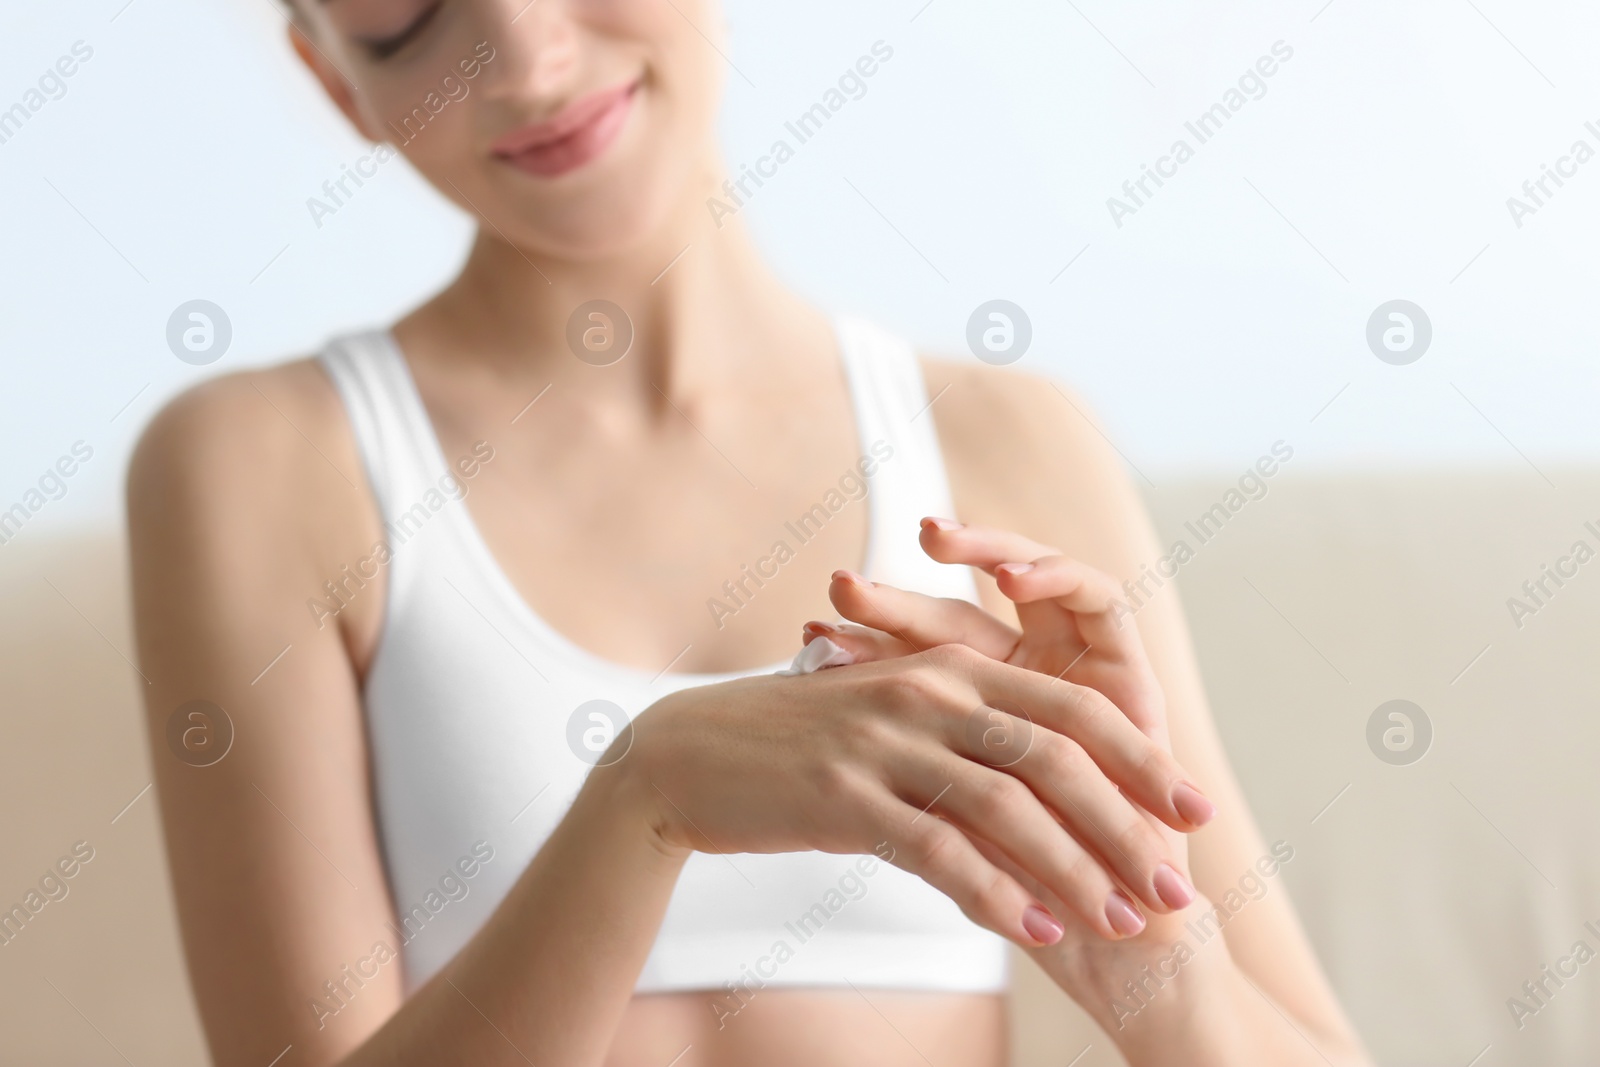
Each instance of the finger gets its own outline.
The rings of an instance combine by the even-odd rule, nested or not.
[[[1003,770],[1024,782],[1070,833],[1149,908],[1162,912],[1186,907],[1195,898],[1186,863],[1158,822],[1121,792],[1076,742],[1052,731],[1036,727],[997,708],[983,708],[980,723],[965,730],[965,754],[976,761]]]
[[[1072,911],[1065,904],[1056,900],[1053,894],[1034,877],[1017,866],[1015,862],[995,846],[979,838],[972,838],[973,843],[983,857],[995,865],[998,869],[1016,879],[1025,890],[1047,904],[1054,914],[1066,914]],[[1142,917],[1137,908],[1125,899],[1120,903],[1128,910],[1119,912],[1118,924],[1123,924],[1122,928],[1132,928],[1133,921]]]
[[[1078,560],[1061,554],[1050,554],[1028,562],[1012,561],[995,565],[996,576],[1009,599],[1020,604],[1052,599],[1069,610],[1080,613],[1101,614],[1111,612],[1121,599],[1122,589],[1110,575]]]
[[[1119,655],[1135,662],[1144,662],[1144,652],[1136,628],[1124,626],[1117,609],[1123,604],[1121,588],[1111,576],[1078,560],[1062,555],[1050,555],[1028,562],[1009,562],[996,565],[994,572],[1000,591],[1019,606],[1048,601],[1074,613],[1076,625],[1084,641],[1105,653]]]
[[[920,541],[925,552],[938,562],[974,566],[991,573],[994,567],[1007,562],[1029,562],[1047,556],[1060,555],[1060,550],[1040,543],[1015,532],[992,527],[960,524],[952,520],[930,517],[922,519]]]
[[[812,620],[803,626],[803,640],[806,645],[819,638],[824,638],[851,654],[854,663],[881,661],[914,654],[918,650],[913,646],[893,636],[868,627],[847,624],[842,625]]]
[[[1177,831],[1189,832],[1208,822],[1216,811],[1173,756],[1130,721],[1111,701],[1099,692],[973,654],[959,646],[944,646],[934,657],[938,667],[964,673],[973,683],[985,705],[1000,707],[1033,723],[1035,734],[1041,727],[1077,741],[1103,773],[1135,802]],[[965,722],[952,728],[966,731]]]
[[[1006,770],[1020,779],[1055,813],[1077,841],[1082,843],[1146,906],[1158,912],[1181,910],[1196,898],[1179,851],[1146,812],[1136,807],[1104,774],[1078,743],[1050,731],[1037,731],[1027,752]]]
[[[875,810],[883,841],[874,849],[879,858],[916,875],[951,899],[970,920],[1027,949],[1058,943],[1065,928],[1036,897],[982,855],[960,829],[891,795],[863,797],[864,804]]]
[[[1000,579],[999,568],[1009,565],[1025,565],[1039,559],[1061,555],[1058,550],[1012,531],[986,526],[968,526],[951,520],[930,517],[923,519],[920,540],[924,551],[938,562],[972,566]],[[1066,650],[1072,655],[1082,652],[1090,643],[1079,632],[1074,618],[1064,614],[1060,606],[1050,603],[1030,602],[1017,605],[1018,621],[1029,635],[1051,646]]]
[[[850,571],[836,571],[829,589],[830,599],[843,617],[892,635],[920,650],[947,644],[963,644],[991,658],[1004,661],[1014,652],[1021,634],[976,605],[961,599],[931,597],[880,583],[872,583]]]
[[[1101,937],[1113,940],[1139,933],[1145,922],[1100,858],[1075,839],[1025,783],[1011,775],[945,752],[942,760],[918,763],[910,773],[916,780],[895,784],[905,790],[907,799],[929,805],[918,817],[922,822],[942,814],[972,838],[990,843],[1065,905]],[[1168,910],[1158,897],[1154,906],[1163,911]]]

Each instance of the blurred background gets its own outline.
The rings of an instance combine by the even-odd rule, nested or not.
[[[1073,384],[1146,493],[1169,544],[1280,440],[1294,458],[1180,575],[1218,717],[1268,836],[1298,848],[1283,875],[1355,1020],[1385,1064],[1585,1063],[1600,1058],[1600,965],[1580,968],[1534,1000],[1523,988],[1584,940],[1599,951],[1600,869],[1590,824],[1600,797],[1594,671],[1600,567],[1574,564],[1535,598],[1523,590],[1583,542],[1600,551],[1600,360],[1596,360],[1600,176],[1600,9],[1571,0],[1198,0],[727,2],[725,145],[731,170],[756,161],[878,41],[894,55],[741,213],[790,282],[827,309],[866,314],[931,349],[968,357],[968,319],[991,299],[1018,305],[1033,335],[1017,365]],[[0,955],[0,1063],[199,1063],[203,1055],[177,952],[138,714],[120,532],[121,480],[132,441],[166,399],[204,377],[311,352],[333,332],[389,322],[452,277],[471,224],[396,158],[331,215],[307,204],[370,148],[349,130],[287,48],[283,15],[271,0],[85,0],[69,5],[11,5],[0,18],[0,377],[0,511],[25,512],[0,532],[0,826],[0,907],[10,908],[80,839],[96,856]],[[1018,1062],[1117,1063],[1104,1038],[1078,1035],[1070,1008],[1024,975]],[[220,308],[232,336],[219,360],[195,367],[168,346],[168,319],[194,299]],[[1368,742],[1373,715],[1396,698],[1416,730],[1410,753]],[[77,459],[70,477],[47,475],[65,455]]]

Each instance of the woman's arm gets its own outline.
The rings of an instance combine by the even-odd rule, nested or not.
[[[1130,957],[1122,967],[1093,981],[1094,994],[1078,1001],[1115,1043],[1131,1067],[1232,1067],[1239,1064],[1269,1064],[1273,1067],[1370,1067],[1371,1062],[1351,1033],[1335,1034],[1314,1030],[1275,1001],[1231,955],[1225,937],[1201,946],[1190,956],[1180,956],[1174,947],[1178,941],[1196,942],[1187,932],[1148,942],[1142,962]],[[1172,917],[1180,922],[1203,922],[1211,903],[1203,899],[1188,912]],[[1053,975],[1061,973],[1050,961],[1040,961]],[[1136,993],[1118,984],[1134,981]]]
[[[215,1063],[261,1067],[292,1045],[294,1064],[592,1063],[600,1060],[650,946],[686,851],[663,847],[649,822],[649,806],[617,780],[596,776],[486,926],[446,971],[404,1004],[393,910],[375,836],[357,672],[358,619],[379,602],[358,597],[337,622],[319,629],[305,602],[380,537],[353,448],[331,391],[315,368],[302,364],[259,375],[217,380],[182,397],[151,425],[132,460],[128,490],[137,630],[147,689],[151,750],[188,965]],[[174,708],[198,698],[221,705],[235,726],[232,747],[218,763],[200,768],[180,760],[168,746],[167,721]]]
[[[1061,549],[1120,580],[1136,579],[1164,555],[1122,459],[1095,424],[1082,401],[1045,380],[1015,373],[932,362],[925,364],[931,395],[944,395],[934,409],[961,519],[1020,532]],[[1151,998],[1163,1011],[1140,1015],[1136,1035],[1153,1041],[1124,1049],[1135,1063],[1165,1063],[1149,1056],[1162,1047],[1189,1047],[1204,1034],[1232,1034],[1273,1044],[1285,1035],[1315,1062],[1366,1063],[1359,1042],[1330,990],[1281,884],[1231,918],[1224,933],[1201,954],[1205,965],[1184,972],[1179,984],[1195,995]],[[1195,884],[1203,897],[1220,900],[1271,858],[1227,759],[1208,706],[1177,591],[1169,582],[1139,609],[1136,624],[1165,697],[1172,750],[1217,805],[1219,817],[1188,841]],[[1107,987],[1068,989],[1103,1023],[1111,1017],[1114,997],[1136,1006],[1122,983],[1133,975],[1096,975]],[[1016,616],[992,584],[981,578],[987,606],[1010,619]],[[1230,1016],[1180,1010],[1188,1003],[1238,1004],[1239,1012]],[[1131,1024],[1107,1029],[1118,1042],[1130,1039]],[[1179,1024],[1190,1028],[1186,1040],[1164,1045]],[[1259,1062],[1297,1062],[1288,1055]]]
[[[932,598],[839,572],[830,588],[830,599],[849,625],[807,623],[808,640],[827,635],[833,646],[831,657],[856,665],[914,655],[919,648],[957,641],[984,655],[1040,674],[1099,689],[1145,734],[1165,746],[1169,733],[1164,698],[1135,625],[1121,616],[1122,592],[1108,575],[1014,532],[929,518],[923,523],[922,545],[933,560],[980,569],[1016,607],[1020,630],[966,601]],[[1331,1062],[1311,1038],[1234,964],[1212,903],[1169,878],[1163,896],[1175,911],[1154,916],[1137,936],[1110,943],[1069,924],[1060,943],[1032,951],[1042,968],[1109,1033],[1134,1065],[1226,1065],[1239,1062]],[[1274,848],[1239,885],[1263,889],[1285,855]],[[995,862],[1043,900],[1051,900],[1050,890],[996,855]],[[1090,829],[1111,842],[1120,841],[1126,827],[1095,819]],[[1150,819],[1150,827],[1168,837],[1175,856],[1187,853],[1186,843]],[[1336,1046],[1332,1054],[1359,1063],[1358,1049]],[[1025,766],[1035,752],[1011,750],[1017,767]]]

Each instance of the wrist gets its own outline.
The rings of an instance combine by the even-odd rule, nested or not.
[[[1126,1055],[1151,1046],[1170,1048],[1174,1037],[1182,1035],[1190,1064],[1210,1062],[1199,1054],[1208,1046],[1202,1035],[1216,1036],[1216,1029],[1230,1014],[1220,1009],[1234,995],[1237,976],[1235,964],[1220,933],[1203,945],[1187,931],[1164,952],[1143,962],[1132,974],[1125,973],[1115,988],[1104,989],[1098,1013],[1103,1013],[1102,1024]]]
[[[589,774],[573,804],[573,812],[581,811],[636,834],[670,869],[680,868],[694,849],[676,842],[670,830],[672,822],[664,808],[662,794],[654,785],[645,754],[640,751],[635,735],[633,746],[614,763],[595,767]]]
[[[1168,1033],[1201,1012],[1229,987],[1233,961],[1222,933],[1213,922],[1210,902],[1201,897],[1184,911],[1154,919],[1143,934],[1125,941],[1105,944],[1094,950],[1075,952],[1070,958],[1053,961],[1052,976],[1120,1045],[1148,1033]]]

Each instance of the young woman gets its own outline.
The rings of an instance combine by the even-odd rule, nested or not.
[[[482,225],[458,279],[393,327],[336,340],[318,358],[208,381],[167,406],[137,448],[128,487],[138,629],[163,817],[190,972],[218,1064],[609,1064],[628,1067],[1004,1062],[1006,940],[1025,948],[1138,1065],[1365,1063],[1280,889],[1217,913],[1283,858],[1260,839],[1213,730],[1176,598],[1163,592],[1131,619],[1117,582],[1159,554],[1136,497],[1092,427],[1060,390],[1024,375],[925,359],[868,322],[823,316],[782,288],[754,251],[737,217],[707,210],[725,184],[712,133],[722,67],[715,0],[295,0],[291,40],[334,102],[367,138],[388,142]],[[854,626],[807,625],[841,667],[782,676],[802,621],[841,616]]]

